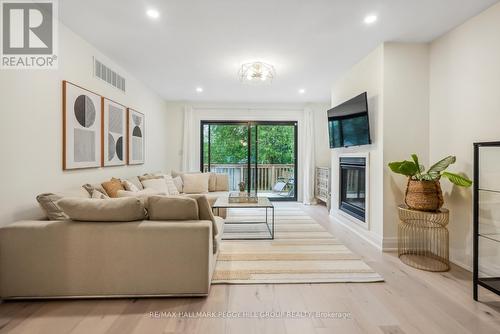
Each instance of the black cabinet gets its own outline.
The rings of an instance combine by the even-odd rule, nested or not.
[[[500,290],[500,142],[483,142],[474,144],[474,186],[473,221],[473,294],[474,300],[478,300],[478,287],[480,286],[498,294]]]

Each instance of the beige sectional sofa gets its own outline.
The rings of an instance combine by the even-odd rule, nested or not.
[[[71,217],[79,217],[80,221],[71,220],[38,220],[17,222],[0,228],[0,295],[1,299],[96,297],[183,296],[203,296],[208,294],[212,275],[218,254],[218,244],[223,233],[224,219],[213,215],[209,201],[213,203],[218,196],[227,195],[227,191],[200,195],[193,194],[180,196],[154,196],[149,198],[148,204],[137,198],[102,200],[70,197],[59,201],[60,206],[66,208]],[[81,221],[89,217],[95,220],[96,205],[105,205],[108,200],[114,203],[133,203],[134,209],[120,210],[119,205],[107,210],[102,221]],[[146,219],[147,205],[154,219]],[[141,218],[134,221],[125,221],[128,215],[132,219]]]

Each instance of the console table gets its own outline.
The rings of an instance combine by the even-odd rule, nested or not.
[[[429,212],[413,210],[404,205],[400,205],[398,208],[399,217],[400,221],[398,225],[398,255],[401,261],[406,264],[415,268],[430,271],[439,272],[449,270],[449,234],[446,227],[449,221],[449,212],[446,208],[435,212]]]

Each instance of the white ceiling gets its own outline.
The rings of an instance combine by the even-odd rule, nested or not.
[[[329,100],[331,84],[345,71],[383,41],[430,41],[495,3],[498,0],[145,0],[61,0],[60,15],[63,22],[168,100],[263,102],[321,102]],[[277,73],[275,81],[269,86],[246,86],[238,81],[237,74],[240,64],[250,61],[263,61],[274,65]],[[376,24],[367,27],[363,22],[364,16],[375,12],[379,18]],[[156,22],[145,15],[147,8],[156,8],[161,14]],[[204,87],[203,93],[197,93],[195,88]],[[302,96],[297,91],[302,88],[307,91]]]

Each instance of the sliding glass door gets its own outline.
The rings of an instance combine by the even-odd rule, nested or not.
[[[296,182],[297,170],[297,122],[255,122],[219,121],[202,121],[200,142],[201,146],[201,170],[229,174],[230,191],[239,191],[239,184],[243,184],[246,191],[256,193],[260,196],[266,196],[273,200],[296,200],[297,196]]]

